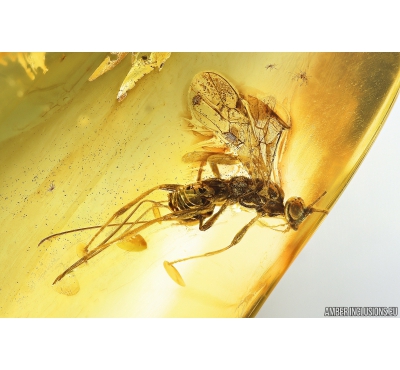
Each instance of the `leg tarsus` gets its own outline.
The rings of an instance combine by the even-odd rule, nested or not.
[[[177,270],[173,265],[177,263],[197,258],[206,257],[221,253],[227,250],[240,242],[243,237],[250,227],[263,215],[257,213],[257,216],[255,217],[240,230],[235,236],[232,241],[228,246],[221,249],[206,253],[185,258],[176,260],[171,262],[165,261],[164,266],[168,273],[171,278],[180,285],[184,286],[184,282],[181,276]],[[183,285],[177,281],[182,280]]]

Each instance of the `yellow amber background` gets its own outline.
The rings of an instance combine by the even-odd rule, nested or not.
[[[143,233],[149,248],[140,252],[127,252],[114,245],[78,269],[59,286],[52,287],[55,277],[78,259],[77,244],[90,240],[91,231],[56,238],[37,247],[38,242],[51,233],[103,223],[119,208],[153,186],[164,183],[186,184],[195,181],[197,168],[180,160],[198,140],[187,127],[186,120],[190,118],[187,103],[187,94],[192,76],[201,71],[214,71],[223,75],[241,92],[259,97],[272,96],[290,112],[292,127],[280,166],[285,197],[301,196],[308,205],[326,190],[326,194],[318,204],[318,208],[330,209],[358,166],[387,116],[399,88],[400,53],[173,53],[160,72],[154,71],[142,78],[120,104],[115,100],[120,86],[131,66],[127,57],[115,69],[89,83],[88,78],[106,57],[105,53],[52,53],[46,55],[46,75],[39,70],[33,81],[16,61],[0,66],[1,214],[0,237],[2,241],[1,254],[0,315],[4,317],[232,317],[253,316],[325,215],[312,214],[298,230],[283,234],[258,225],[252,227],[240,243],[228,251],[212,257],[193,260],[176,265],[186,282],[185,289],[174,283],[164,271],[163,262],[211,251],[228,245],[240,228],[255,215],[251,212],[240,212],[238,208],[228,210],[210,230],[201,233],[197,228],[171,224],[157,225]],[[295,77],[306,70],[308,84]],[[272,63],[276,68],[265,68]],[[162,200],[162,193],[155,197]]]

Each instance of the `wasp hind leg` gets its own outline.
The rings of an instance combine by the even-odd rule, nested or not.
[[[178,263],[186,261],[197,258],[207,257],[221,253],[229,249],[240,242],[243,237],[248,230],[262,215],[259,214],[255,217],[238,232],[233,239],[229,245],[221,249],[206,253],[172,261],[173,262],[164,261],[164,267],[168,274],[178,285],[185,286],[185,283],[181,275],[174,265]]]
[[[117,236],[115,231],[99,245],[89,251],[85,247],[85,255],[68,268],[54,280],[53,285],[64,278],[68,274],[74,270],[79,266],[85,263],[103,251],[111,245],[115,243],[127,242],[131,244],[139,244],[138,247],[140,251],[143,244],[144,239],[140,236],[140,232],[157,223],[161,223],[165,221],[177,221],[183,223],[188,219],[192,219],[197,215],[207,214],[211,211],[209,207],[203,207],[195,209],[171,212],[163,216],[146,221],[141,221],[142,217],[152,210],[154,211],[153,206],[162,207],[162,203],[154,202],[154,204],[145,211],[133,222],[127,222],[127,218],[123,223],[119,224],[118,228],[129,224],[129,226],[121,235]],[[136,211],[138,207],[147,200],[141,202],[135,207],[134,211]],[[131,213],[130,218],[134,212]],[[130,250],[134,250],[131,247]]]
[[[199,221],[199,228],[201,231],[205,231],[209,229],[216,221],[222,213],[231,203],[230,201],[226,201],[217,212],[212,215],[211,216],[204,224],[205,217],[204,216],[200,216]]]

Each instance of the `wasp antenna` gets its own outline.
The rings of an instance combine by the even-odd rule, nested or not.
[[[320,209],[311,208],[311,212],[318,212],[327,214],[330,213],[326,210],[322,210]]]
[[[313,205],[317,203],[325,194],[326,196],[327,191],[324,191],[315,201],[308,206],[308,208],[310,208],[311,209]],[[314,209],[313,211],[316,212],[318,211]]]

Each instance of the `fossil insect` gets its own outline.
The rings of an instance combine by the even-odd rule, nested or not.
[[[308,85],[308,81],[310,76],[307,76],[306,71],[301,71],[295,74],[294,73],[293,80],[299,81],[300,79],[301,81],[300,86],[302,86],[304,84]]]
[[[208,150],[189,153],[184,156],[184,160],[192,162],[200,162],[197,181],[187,185],[175,184],[164,184],[151,188],[113,214],[104,225],[68,231],[52,235],[42,240],[39,244],[55,236],[85,229],[99,229],[84,249],[85,254],[56,278],[54,284],[78,267],[100,253],[112,244],[125,242],[133,244],[139,242],[145,246],[145,241],[139,233],[154,224],[170,221],[176,221],[181,224],[190,225],[197,224],[201,232],[210,229],[228,207],[236,204],[246,209],[255,211],[256,215],[237,232],[229,245],[217,250],[172,261],[165,261],[164,266],[171,278],[183,287],[185,284],[175,265],[191,259],[210,256],[220,253],[239,243],[251,226],[264,217],[280,218],[283,222],[282,227],[270,226],[274,230],[282,231],[297,230],[301,223],[313,212],[328,212],[312,207],[324,194],[307,206],[301,197],[293,197],[284,202],[284,192],[281,186],[278,165],[278,159],[283,149],[285,136],[290,127],[274,110],[273,101],[268,104],[253,96],[241,97],[236,89],[222,76],[213,72],[203,72],[197,74],[191,82],[188,99],[194,131],[213,133]],[[244,175],[224,178],[220,175],[218,165],[239,166],[244,170]],[[168,193],[166,201],[157,201],[148,197],[156,191],[163,191]],[[202,179],[203,167],[208,163],[214,177]],[[108,227],[113,229],[100,243],[94,243],[95,239],[105,234]],[[123,216],[122,221],[117,221]]]

